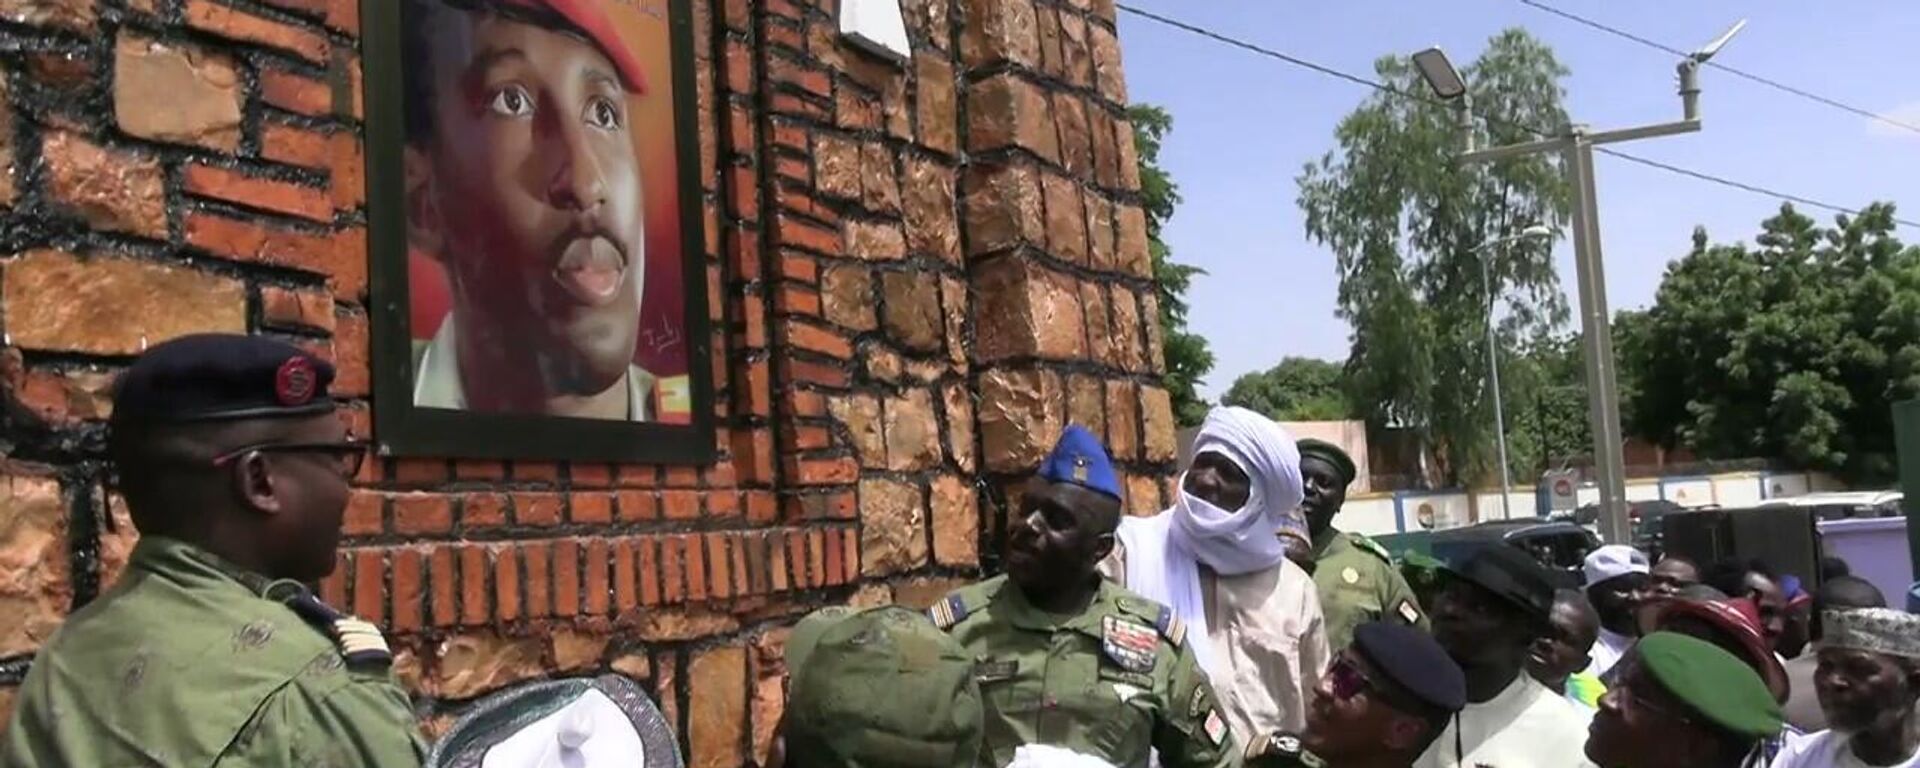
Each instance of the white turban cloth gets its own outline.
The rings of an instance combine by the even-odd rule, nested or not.
[[[1196,437],[1192,452],[1196,457],[1209,452],[1220,453],[1246,474],[1251,484],[1247,501],[1236,510],[1227,511],[1184,491],[1184,474],[1175,506],[1153,517],[1125,519],[1117,532],[1125,549],[1127,586],[1131,591],[1171,606],[1180,619],[1203,630],[1187,635],[1202,666],[1212,669],[1213,656],[1199,581],[1199,563],[1223,575],[1244,574],[1280,566],[1285,558],[1285,547],[1278,535],[1288,516],[1297,516],[1303,493],[1296,440],[1278,423],[1254,411],[1233,406],[1212,409]]]

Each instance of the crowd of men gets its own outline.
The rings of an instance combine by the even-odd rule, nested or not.
[[[786,642],[789,694],[768,763],[796,768],[1126,766],[1280,766],[1841,768],[1920,765],[1920,616],[1891,608],[1870,583],[1840,572],[1824,574],[1814,591],[1757,561],[1701,566],[1610,544],[1585,557],[1583,589],[1558,588],[1552,571],[1522,549],[1497,543],[1438,566],[1418,595],[1384,548],[1334,527],[1355,465],[1336,445],[1292,438],[1279,424],[1251,411],[1221,407],[1206,418],[1174,505],[1153,517],[1124,516],[1120,483],[1097,437],[1070,426],[1019,496],[1005,532],[1004,573],[951,593],[927,610],[826,608],[802,619]],[[323,604],[306,588],[333,568],[348,489],[367,446],[347,437],[328,391],[332,367],[296,347],[260,337],[200,335],[163,343],[143,354],[117,383],[109,449],[140,540],[121,580],[68,621],[35,658],[0,747],[0,766],[506,766],[679,765],[668,726],[637,685],[619,676],[545,683],[480,703],[434,746],[424,743],[380,632]]]

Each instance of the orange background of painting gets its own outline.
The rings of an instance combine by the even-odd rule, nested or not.
[[[687,339],[689,335],[683,279],[684,274],[678,163],[674,116],[674,82],[667,0],[600,0],[617,31],[645,70],[646,93],[629,97],[629,123],[643,184],[642,203],[645,209],[646,249],[640,332],[635,355],[635,363],[659,377],[685,376],[689,371]],[[430,340],[450,310],[450,293],[445,272],[437,261],[422,253],[409,250],[410,324],[414,339]]]

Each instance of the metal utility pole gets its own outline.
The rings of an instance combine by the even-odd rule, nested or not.
[[[1684,104],[1681,121],[1594,133],[1584,126],[1574,124],[1553,138],[1475,151],[1465,84],[1443,52],[1434,47],[1413,55],[1415,64],[1439,98],[1458,101],[1467,147],[1459,157],[1463,162],[1483,162],[1544,152],[1558,152],[1564,157],[1573,200],[1572,235],[1575,251],[1591,423],[1600,500],[1601,536],[1609,543],[1630,543],[1631,531],[1624,491],[1625,475],[1615,365],[1598,224],[1593,165],[1593,146],[1700,131],[1702,125],[1698,108],[1698,70],[1747,24],[1743,19],[1718,38],[1679,62],[1679,93]]]
[[[1499,375],[1497,334],[1494,319],[1495,298],[1490,275],[1490,253],[1496,249],[1522,240],[1549,238],[1553,237],[1553,231],[1541,225],[1531,225],[1518,234],[1500,238],[1483,243],[1474,249],[1480,266],[1486,304],[1485,317],[1488,351],[1489,380],[1493,399],[1502,493],[1501,504],[1503,519],[1511,519],[1510,501],[1511,487],[1503,406]]]

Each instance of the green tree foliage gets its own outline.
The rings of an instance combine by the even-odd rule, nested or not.
[[[1502,384],[1508,436],[1510,469],[1516,482],[1528,482],[1538,474],[1591,454],[1591,438],[1580,335],[1542,337],[1502,362]]]
[[[1537,244],[1479,250],[1479,244],[1516,233],[1531,223],[1559,224],[1567,219],[1570,199],[1556,155],[1531,155],[1488,164],[1460,164],[1454,157],[1462,143],[1454,111],[1446,106],[1377,92],[1341,121],[1334,132],[1337,148],[1307,166],[1297,180],[1308,235],[1334,251],[1339,279],[1338,314],[1354,328],[1347,369],[1350,393],[1370,423],[1416,429],[1434,452],[1446,482],[1459,483],[1487,477],[1494,464],[1491,391],[1487,384],[1485,317],[1492,296],[1502,300],[1502,348],[1512,348],[1513,340],[1537,338],[1566,322],[1567,309],[1548,248]],[[1479,127],[1482,146],[1537,139],[1519,125],[1554,128],[1566,124],[1561,81],[1569,74],[1545,45],[1516,28],[1495,36],[1479,59],[1462,71],[1477,109],[1504,119]],[[1427,88],[1408,59],[1388,56],[1375,63],[1379,78],[1401,92],[1426,93]],[[1482,288],[1481,258],[1489,259],[1492,291]]]
[[[1311,358],[1289,357],[1265,372],[1251,372],[1240,376],[1222,398],[1222,404],[1252,409],[1279,421],[1303,421],[1344,420],[1352,417],[1354,412],[1345,390],[1344,373],[1342,364]]]
[[[1711,244],[1704,230],[1696,229],[1691,252],[1668,268],[1650,311],[1625,325],[1618,342],[1624,378],[1631,379],[1629,431],[1662,444],[1688,446],[1705,458],[1781,457],[1805,467],[1831,470],[1856,481],[1882,482],[1895,474],[1890,403],[1920,395],[1920,247],[1904,245],[1894,235],[1893,206],[1878,203],[1856,216],[1839,216],[1829,228],[1785,205],[1763,224],[1753,244]]]
[[[1155,284],[1163,338],[1166,369],[1164,381],[1168,388],[1177,422],[1182,426],[1199,425],[1209,406],[1197,393],[1198,382],[1211,370],[1215,362],[1206,339],[1187,330],[1188,305],[1184,297],[1194,275],[1205,274],[1201,269],[1171,261],[1170,250],[1162,238],[1162,230],[1180,200],[1177,186],[1157,162],[1163,139],[1172,129],[1172,116],[1163,109],[1153,105],[1135,104],[1128,109],[1134,132]]]

